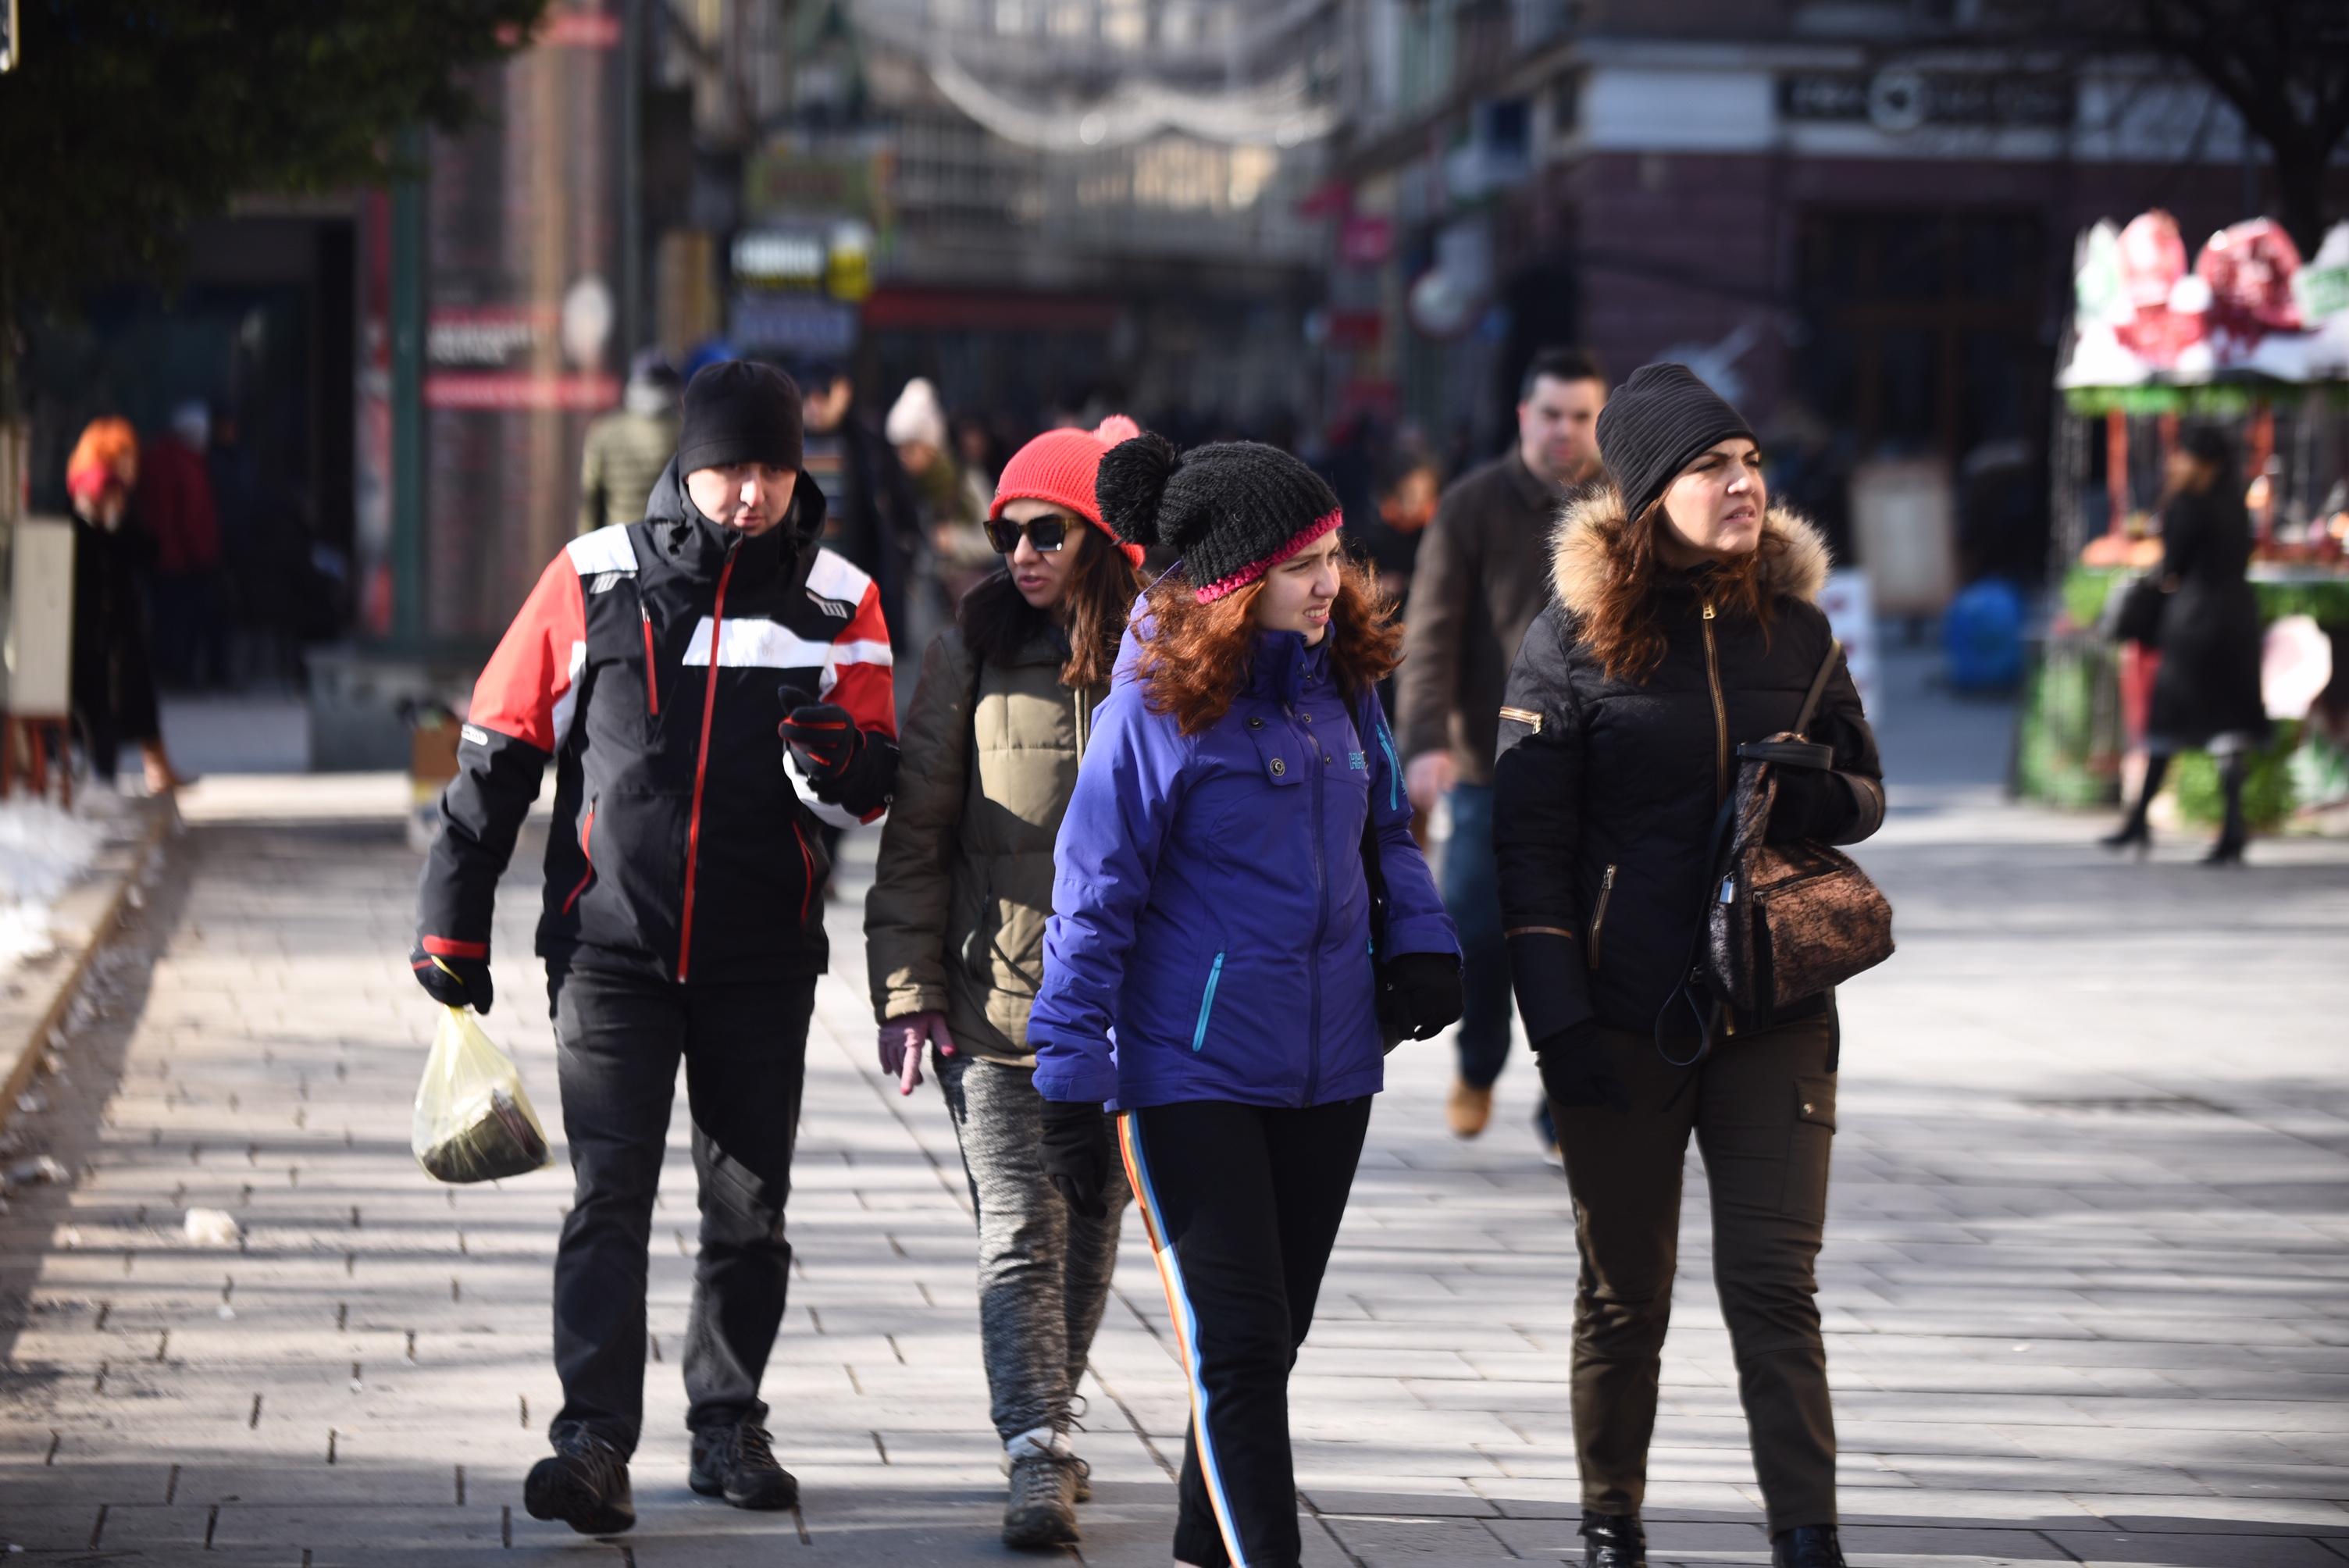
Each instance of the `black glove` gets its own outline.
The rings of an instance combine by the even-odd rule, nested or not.
[[[494,994],[486,950],[481,958],[429,954],[420,938],[411,952],[411,967],[419,985],[438,1002],[446,1006],[470,1007],[484,1016],[491,1011]]]
[[[1109,1119],[1097,1102],[1045,1101],[1040,1150],[1042,1171],[1075,1213],[1096,1220],[1107,1217],[1103,1197],[1114,1155]]]
[[[1829,841],[1851,824],[1857,808],[1852,791],[1838,773],[1825,769],[1784,767],[1775,769],[1775,793],[1764,834],[1766,842],[1782,843],[1806,840]]]
[[[864,737],[851,715],[839,705],[815,702],[804,690],[786,686],[779,693],[786,713],[778,731],[791,751],[797,755],[812,783],[822,792],[836,789],[854,768],[864,748]]]
[[[1458,1020],[1463,1013],[1464,997],[1460,961],[1451,954],[1411,953],[1396,956],[1388,963],[1386,978],[1402,1009],[1402,1021],[1412,1039],[1426,1040]]]
[[[1620,1114],[1630,1109],[1630,1097],[1608,1057],[1603,1037],[1597,1022],[1587,1020],[1541,1040],[1535,1045],[1540,1078],[1550,1100],[1560,1108],[1593,1108],[1603,1105]]]

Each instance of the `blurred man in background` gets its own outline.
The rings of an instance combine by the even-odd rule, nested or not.
[[[1413,571],[1400,688],[1399,733],[1412,801],[1421,811],[1449,799],[1452,832],[1442,854],[1440,883],[1464,949],[1465,1004],[1457,1036],[1458,1074],[1446,1108],[1449,1125],[1462,1138],[1477,1137],[1489,1122],[1494,1084],[1506,1062],[1510,1038],[1511,984],[1501,922],[1492,835],[1492,769],[1503,694],[1519,644],[1549,597],[1548,537],[1563,494],[1596,473],[1599,462],[1594,428],[1608,389],[1595,360],[1569,348],[1537,353],[1524,376],[1517,409],[1518,440],[1508,453],[1461,477],[1445,494],[1419,546]],[[1558,1161],[1546,1102],[1536,1119],[1549,1159]]]
[[[662,469],[676,449],[678,437],[678,375],[658,350],[647,349],[635,356],[620,408],[599,415],[588,427],[583,454],[582,495],[578,531],[582,535],[608,525],[632,522],[644,518],[647,500]]]
[[[222,556],[221,531],[206,457],[211,442],[211,416],[206,403],[191,399],[174,408],[168,429],[149,441],[140,470],[136,512],[154,546],[151,583],[157,674],[163,684],[185,688],[217,684],[224,678],[224,640],[218,600]]]
[[[907,586],[919,538],[919,509],[910,479],[881,433],[856,405],[855,383],[843,367],[820,361],[805,367],[799,377],[805,408],[805,471],[831,500],[824,542],[873,578],[878,585],[884,616],[895,634],[905,636]]]

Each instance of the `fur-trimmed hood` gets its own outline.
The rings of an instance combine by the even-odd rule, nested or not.
[[[1622,496],[1612,484],[1599,483],[1572,496],[1561,506],[1551,539],[1552,587],[1559,605],[1580,617],[1596,606],[1613,568],[1607,547],[1629,525]],[[1826,540],[1812,523],[1783,506],[1772,506],[1764,518],[1764,535],[1778,540],[1784,547],[1768,557],[1769,586],[1776,593],[1806,603],[1816,603],[1832,566],[1831,552]]]

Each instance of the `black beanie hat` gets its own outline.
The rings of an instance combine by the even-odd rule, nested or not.
[[[797,471],[802,464],[802,419],[801,394],[790,378],[771,366],[736,359],[709,365],[697,373],[684,391],[677,466],[680,477],[698,469],[753,462]]]
[[[1755,438],[1741,415],[1683,365],[1661,361],[1640,367],[1609,396],[1597,420],[1596,434],[1603,463],[1623,498],[1628,517],[1638,519],[1687,465],[1720,440],[1733,437]]]
[[[1180,455],[1164,437],[1147,432],[1114,447],[1101,459],[1094,484],[1102,519],[1123,542],[1142,546],[1168,545],[1181,552],[1181,572],[1205,604],[1244,588],[1340,525],[1343,509],[1329,485],[1303,462],[1283,450],[1253,441],[1207,444]]]

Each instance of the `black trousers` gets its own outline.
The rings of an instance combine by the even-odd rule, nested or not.
[[[680,1058],[686,1068],[700,1215],[699,1245],[682,1366],[691,1429],[765,1418],[758,1387],[784,1311],[791,1255],[784,1225],[814,988],[813,976],[727,987],[688,987],[626,974],[571,968],[550,973],[563,1115],[575,1181],[574,1205],[563,1226],[554,1265],[554,1358],[565,1398],[549,1435],[585,1430],[631,1454],[640,1435],[646,1357],[648,1239]]]
[[[1190,1386],[1192,1417],[1179,1482],[1174,1557],[1205,1568],[1296,1568],[1301,1549],[1288,1415],[1287,1379],[1308,1332],[1368,1128],[1371,1099],[1306,1109],[1268,1109],[1219,1101],[1183,1102],[1127,1112],[1117,1119],[1128,1173],[1149,1233]]]

